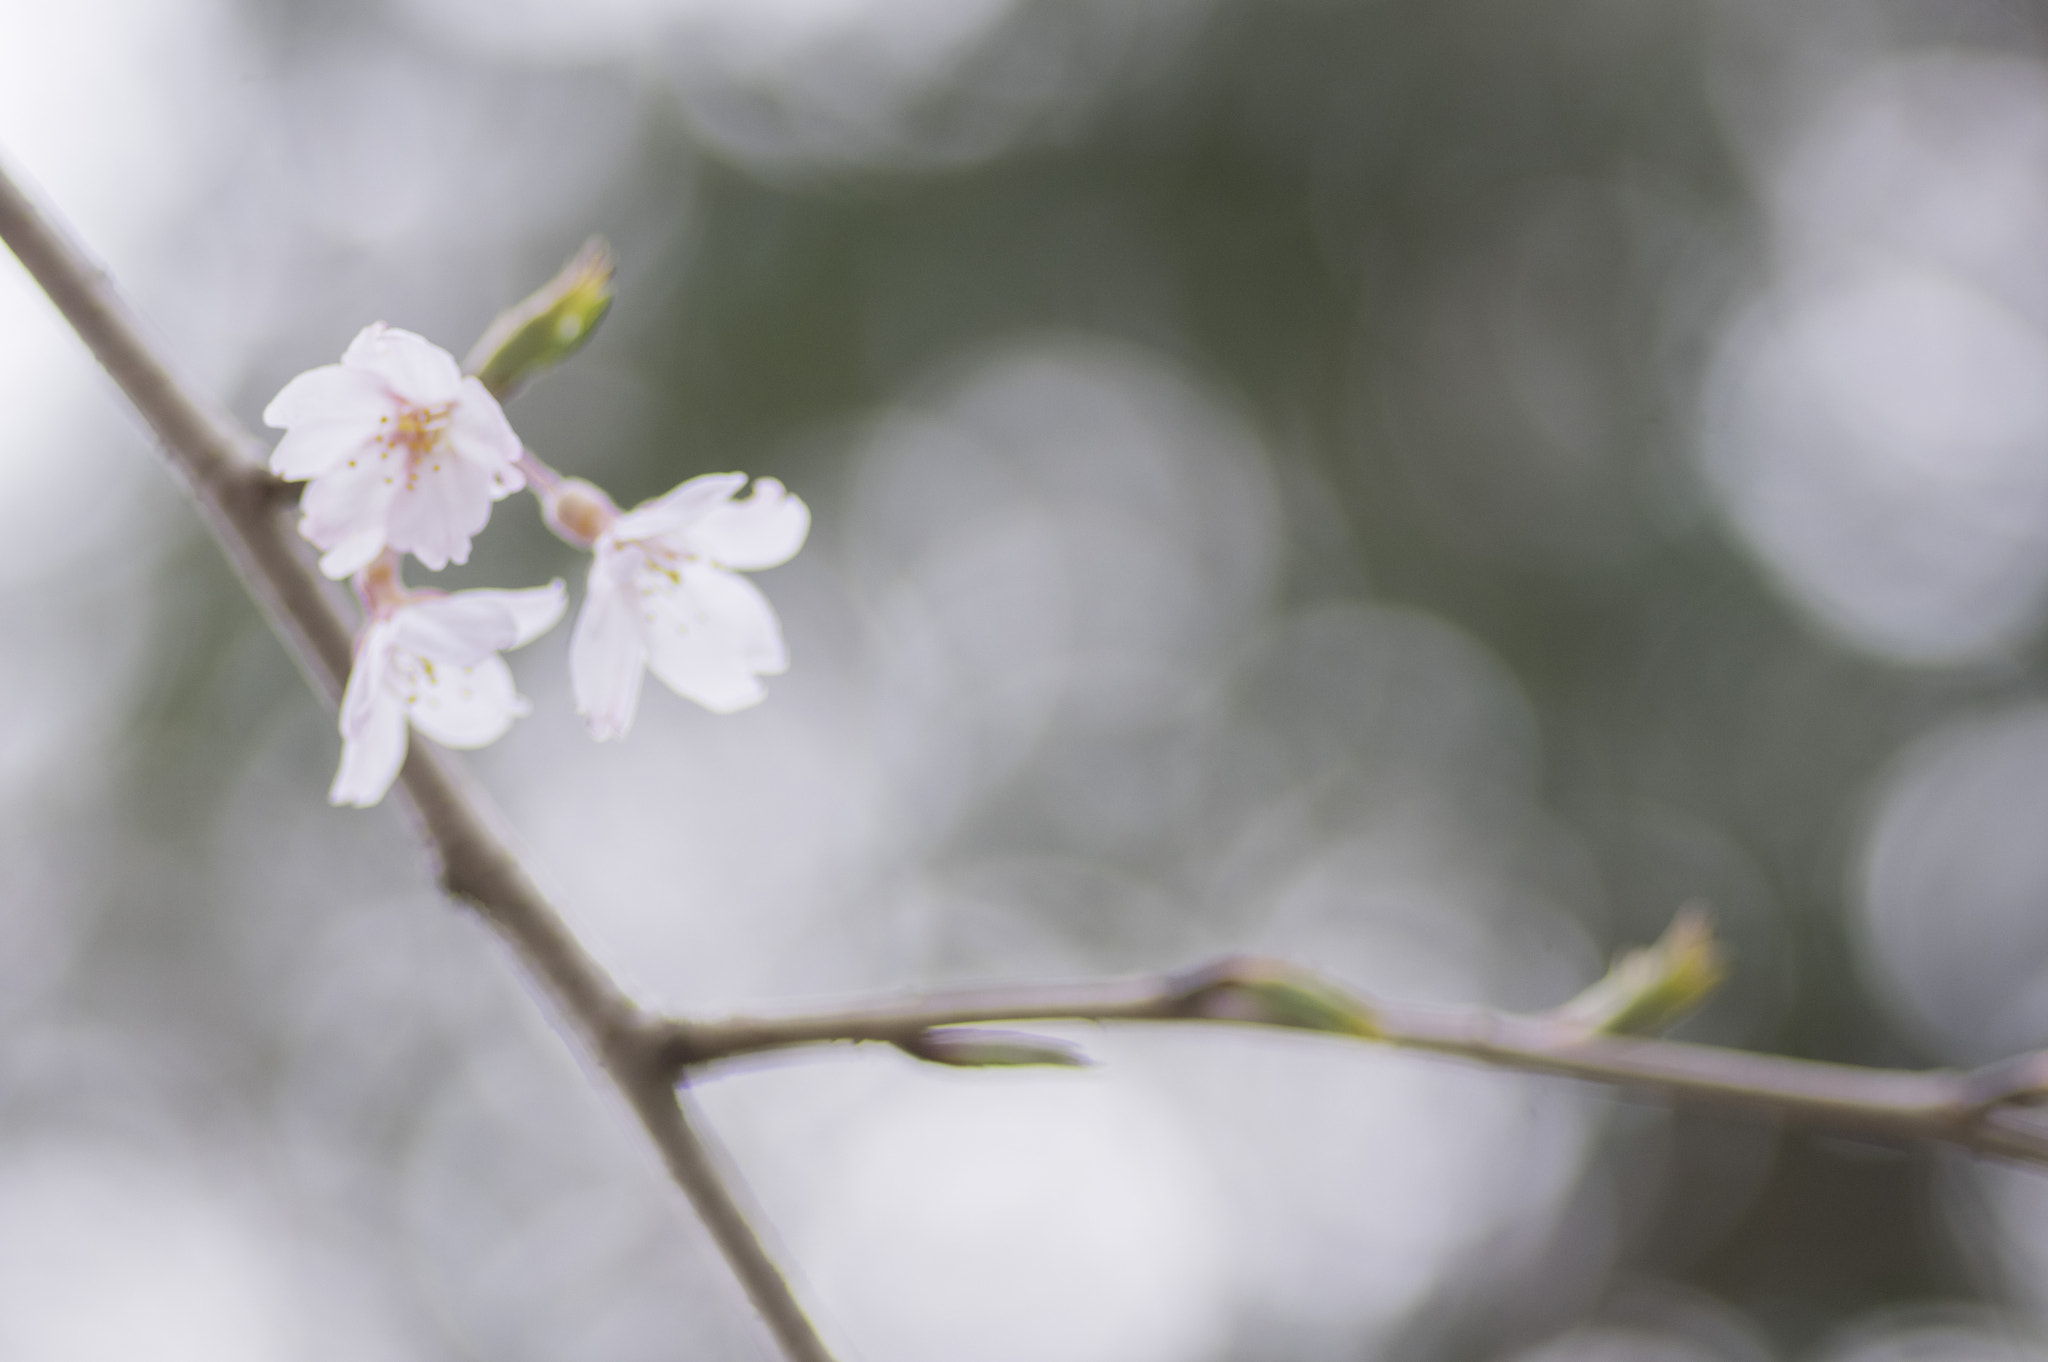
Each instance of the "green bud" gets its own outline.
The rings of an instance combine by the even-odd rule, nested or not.
[[[1215,1020],[1294,1028],[1368,1039],[1378,1039],[1384,1034],[1369,1007],[1332,982],[1284,962],[1238,957],[1207,966],[1181,977],[1179,984],[1187,1014]]]
[[[1381,1034],[1377,1023],[1362,1003],[1327,982],[1305,975],[1297,978],[1260,981],[1239,985],[1256,1002],[1260,1020],[1268,1024],[1371,1039]]]
[[[524,300],[499,315],[473,349],[464,366],[502,401],[527,379],[571,356],[589,337],[612,304],[615,261],[609,246],[599,237],[591,237],[555,278]]]
[[[1614,1035],[1652,1035],[1674,1025],[1708,998],[1725,979],[1727,956],[1714,937],[1711,917],[1703,905],[1691,905],[1680,911],[1663,937],[1654,945],[1621,954],[1604,977],[1551,1015],[1558,1019],[1580,1025],[1590,1031]]]
[[[1076,1046],[1058,1040],[1019,1033],[958,1027],[922,1031],[895,1044],[907,1053],[928,1062],[957,1067],[1039,1066],[1086,1067],[1092,1063]]]

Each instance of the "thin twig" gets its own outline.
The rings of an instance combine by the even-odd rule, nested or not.
[[[1972,1073],[1870,1069],[1662,1040],[1605,1035],[1551,1016],[1528,1016],[1358,1001],[1356,1015],[1369,1019],[1373,1035],[1351,1034],[1364,1043],[1449,1056],[1502,1068],[1590,1080],[1715,1108],[1754,1111],[1845,1133],[1947,1142],[1985,1155],[2048,1165],[2048,1122],[2024,1110],[2048,1078],[2048,1056],[2027,1056]],[[951,991],[910,999],[887,999],[822,1013],[702,1022],[667,1020],[654,1024],[663,1056],[678,1072],[796,1047],[838,1042],[880,1042],[918,1053],[926,1036],[949,1027],[1028,1022],[1222,1022],[1301,1030],[1302,1025],[1261,1012],[1254,990],[1278,978],[1312,982],[1314,976],[1277,962],[1229,958],[1190,972],[1107,981]],[[1335,986],[1313,981],[1331,996]]]
[[[688,1118],[638,1009],[582,946],[522,865],[479,794],[456,767],[425,743],[413,743],[398,782],[405,805],[438,864],[439,880],[450,894],[469,903],[506,938],[589,1054],[625,1096],[788,1356],[798,1362],[830,1362],[830,1354],[745,1215],[727,1177]],[[169,463],[194,497],[209,528],[319,694],[337,703],[350,666],[352,633],[335,588],[312,568],[275,479],[263,467],[260,445],[223,411],[192,396],[158,357],[108,276],[0,169],[0,239],[5,241],[161,440]]]

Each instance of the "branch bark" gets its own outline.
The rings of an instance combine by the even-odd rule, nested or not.
[[[2048,1093],[2048,1053],[2028,1055],[1969,1072],[1871,1069],[1670,1041],[1605,1035],[1558,1014],[1516,1015],[1360,1000],[1352,1010],[1370,1023],[1372,1034],[1346,1033],[1354,1041],[1457,1058],[1499,1068],[1588,1080],[1713,1108],[1751,1111],[1850,1134],[1941,1142],[1999,1158],[2048,1166],[2048,1119],[2027,1109]],[[930,1048],[926,1039],[953,1027],[1028,1022],[1222,1023],[1329,1032],[1334,1029],[1278,1019],[1260,1008],[1257,990],[1283,979],[1309,984],[1324,996],[1342,996],[1337,987],[1280,962],[1233,958],[1181,973],[1116,980],[956,991],[860,1004],[829,1012],[713,1021],[663,1020],[655,1028],[661,1055],[680,1072],[793,1048],[838,1042],[880,1042],[917,1054]]]
[[[733,1187],[680,1103],[673,1068],[664,1063],[643,1014],[582,946],[522,864],[481,796],[455,765],[423,742],[412,743],[397,786],[403,803],[437,863],[439,881],[450,894],[472,905],[505,939],[553,1004],[566,1029],[627,1099],[670,1172],[692,1201],[755,1306],[792,1362],[830,1362],[831,1355],[748,1220]],[[337,705],[350,668],[353,634],[338,590],[317,572],[292,524],[290,500],[264,466],[263,447],[222,410],[193,396],[157,355],[108,275],[0,169],[0,235],[163,443],[165,458],[197,503],[205,522],[318,694]]]

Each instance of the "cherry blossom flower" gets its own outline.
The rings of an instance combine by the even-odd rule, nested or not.
[[[361,331],[338,363],[310,370],[289,382],[262,414],[266,424],[287,429],[271,458],[271,470],[285,479],[309,482],[302,499],[300,532],[324,552],[320,567],[329,577],[347,578],[387,548],[414,555],[431,570],[467,561],[471,539],[487,523],[492,503],[525,485],[517,463],[523,450],[498,404],[477,378],[464,376],[451,355],[415,334],[376,323]]]
[[[549,490],[548,521],[568,538],[595,548],[588,589],[572,640],[569,666],[577,707],[597,739],[622,737],[635,718],[644,671],[649,669],[673,691],[720,714],[758,703],[766,693],[760,678],[786,671],[787,656],[778,620],[762,593],[736,572],[783,564],[799,550],[809,530],[809,509],[772,477],[756,480],[748,497],[736,499],[748,476],[732,473],[700,476],[622,515],[596,487],[573,479]]]
[[[563,582],[528,590],[473,590],[450,594],[405,592],[395,586],[395,572],[387,568],[380,585],[373,567],[363,593],[371,606],[371,620],[357,641],[354,662],[339,711],[344,753],[328,798],[332,804],[365,807],[378,803],[398,775],[407,751],[407,723],[436,742],[454,748],[477,748],[497,740],[528,708],[499,652],[526,644],[555,625],[567,606]]]

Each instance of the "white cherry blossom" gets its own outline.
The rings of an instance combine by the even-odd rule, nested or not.
[[[545,587],[527,590],[473,590],[450,594],[389,592],[379,604],[374,582],[365,594],[372,599],[372,617],[356,644],[354,663],[339,712],[344,753],[328,798],[332,804],[365,807],[378,803],[398,775],[408,746],[407,724],[446,747],[477,748],[496,740],[528,709],[499,653],[530,642],[558,622],[567,605],[564,584],[558,580]]]
[[[795,555],[809,531],[809,509],[773,478],[757,479],[748,497],[735,499],[749,479],[742,473],[702,475],[622,515],[589,483],[566,482],[549,497],[549,521],[590,543],[595,554],[584,604],[571,643],[571,679],[578,709],[597,739],[617,738],[629,730],[637,709],[644,671],[649,669],[673,691],[716,712],[726,714],[757,703],[766,693],[760,678],[786,671],[787,656],[778,620],[762,592],[736,572],[774,567]]]
[[[493,502],[525,486],[518,462],[523,449],[497,402],[477,378],[464,376],[452,355],[415,334],[375,323],[356,336],[339,363],[310,370],[292,379],[262,413],[265,423],[288,431],[271,456],[271,470],[285,479],[308,482],[301,504],[301,532],[324,552],[320,567],[329,577],[344,578],[365,567],[386,548],[414,555],[431,570],[467,561],[471,538],[485,526]]]

